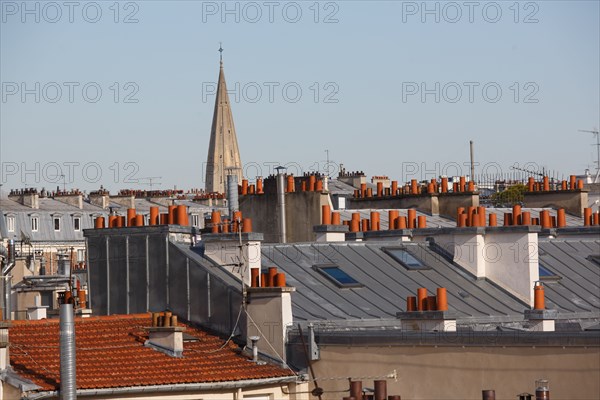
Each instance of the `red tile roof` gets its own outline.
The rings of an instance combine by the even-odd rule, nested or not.
[[[259,365],[249,362],[247,358],[234,350],[238,347],[231,342],[221,350],[224,340],[203,331],[187,326],[185,333],[200,339],[194,342],[184,342],[183,358],[175,358],[143,345],[149,336],[145,328],[151,325],[151,314],[136,314],[79,318],[75,318],[76,346],[76,380],[78,389],[89,389],[193,383],[202,383],[284,377],[293,375],[291,371],[271,365]],[[59,342],[59,320],[41,320],[37,321],[13,321],[9,334],[11,366],[19,375],[32,381],[46,391],[59,389],[60,381]]]

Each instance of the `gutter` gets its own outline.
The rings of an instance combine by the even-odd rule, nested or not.
[[[162,385],[140,386],[135,386],[115,388],[95,389],[77,389],[77,397],[120,395],[137,394],[168,393],[196,391],[205,391],[229,389],[239,389],[248,387],[279,384],[297,382],[299,379],[295,376],[287,376],[274,378],[248,380],[205,383]],[[23,399],[37,400],[42,399],[57,398],[59,395],[59,391],[46,391],[27,394],[23,394]]]

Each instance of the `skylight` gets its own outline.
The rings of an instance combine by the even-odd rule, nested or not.
[[[545,280],[560,279],[560,276],[553,272],[545,266],[543,264],[539,263],[539,278]]]
[[[403,248],[383,248],[384,251],[396,261],[406,268],[410,270],[424,270],[431,269],[431,267],[422,263],[423,262]]]
[[[316,265],[312,267],[339,287],[344,288],[353,288],[362,287],[363,285],[344,271],[338,266],[333,264],[328,264],[324,265]]]

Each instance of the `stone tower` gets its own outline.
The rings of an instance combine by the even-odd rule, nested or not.
[[[220,62],[220,69],[214,111],[206,169],[206,179],[205,192],[212,192],[225,193],[227,185],[227,175],[232,174],[237,175],[240,185],[243,178],[242,171],[242,165],[232,113],[231,107],[227,91],[222,58],[222,48],[220,48],[221,55]]]

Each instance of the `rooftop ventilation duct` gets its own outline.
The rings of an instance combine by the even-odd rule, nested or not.
[[[238,188],[238,179],[237,175],[231,174],[227,176],[227,195],[229,211],[229,218],[232,219],[235,211],[239,211]]]
[[[60,335],[59,339],[60,345],[60,400],[74,400],[77,398],[76,393],[76,360],[75,337],[75,328],[73,306],[72,304],[62,304],[59,311],[60,325]]]
[[[287,169],[283,166],[279,166],[275,168],[277,171],[277,190],[278,206],[280,215],[279,220],[279,231],[280,235],[279,242],[282,243],[286,243],[286,216],[285,193],[285,186],[284,175],[283,171]]]

